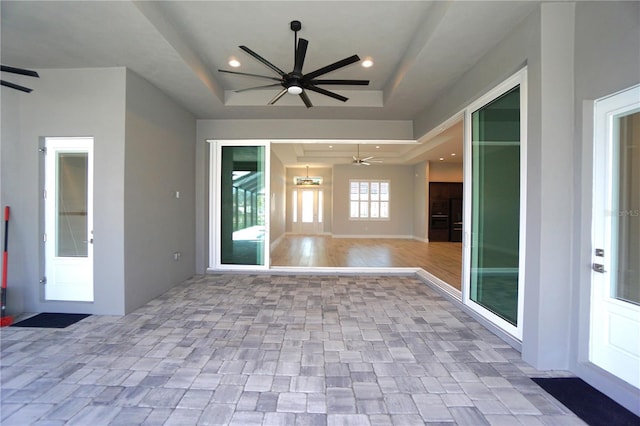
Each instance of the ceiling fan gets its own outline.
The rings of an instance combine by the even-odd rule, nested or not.
[[[32,77],[40,78],[39,77],[38,73],[35,71],[18,68],[2,65],[0,65],[0,71],[10,73]],[[13,83],[4,80],[0,80],[0,85],[24,92],[29,93],[33,90],[32,89]]]
[[[376,160],[374,156],[370,156],[362,158],[360,157],[359,150],[359,145],[357,145],[357,154],[353,157],[352,164],[357,166],[362,165],[368,166],[372,163],[382,163],[382,160]]]
[[[302,27],[300,21],[295,20],[290,22],[290,29],[295,32],[294,41],[294,67],[291,72],[286,73],[276,66],[246,46],[238,46],[244,51],[276,73],[279,77],[268,76],[218,69],[219,72],[251,77],[261,78],[276,81],[277,83],[237,90],[235,92],[240,92],[282,86],[281,90],[267,103],[273,105],[286,94],[299,95],[308,109],[313,106],[305,90],[313,91],[346,103],[348,98],[320,87],[322,85],[368,85],[370,80],[334,79],[318,79],[318,77],[359,61],[360,59],[356,54],[309,73],[303,74],[303,67],[308,45],[308,41],[302,38],[298,39],[297,33]]]

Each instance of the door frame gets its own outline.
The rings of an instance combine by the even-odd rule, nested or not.
[[[464,190],[463,251],[462,303],[504,331],[519,342],[522,342],[524,313],[524,307],[526,250],[527,174],[527,122],[528,116],[527,68],[525,67],[513,75],[466,107],[464,111]],[[472,124],[471,114],[518,86],[520,87],[520,192],[519,255],[518,280],[517,323],[515,326],[471,299],[470,287],[471,283],[471,246],[472,242],[471,227],[473,214],[472,197],[473,182],[472,133]]]
[[[593,158],[591,168],[593,174],[591,203],[592,207],[590,265],[601,264],[604,268],[604,274],[591,269],[590,274],[588,353],[587,361],[640,390],[640,366],[635,364],[630,367],[622,363],[620,359],[614,361],[606,358],[626,351],[627,349],[613,345],[602,345],[603,341],[609,340],[611,330],[609,326],[613,313],[621,319],[640,322],[640,308],[610,296],[611,275],[613,260],[614,230],[613,221],[606,216],[614,214],[615,194],[613,175],[616,165],[614,161],[616,159],[613,122],[614,116],[637,110],[640,106],[640,84],[594,101],[593,110]],[[595,249],[604,249],[604,256],[596,255]],[[629,374],[635,378],[635,382],[628,382]],[[634,344],[623,337],[627,345]],[[634,372],[629,372],[629,368],[635,368]]]
[[[44,233],[43,242],[43,278],[40,282],[44,284],[42,295],[43,300],[47,302],[87,302],[91,303],[95,301],[94,256],[93,231],[94,227],[94,137],[45,137],[42,151],[45,155],[43,165],[44,186],[43,221]],[[87,275],[91,282],[87,287],[83,297],[73,298],[60,298],[52,296],[46,296],[51,285],[52,275],[49,271],[53,250],[53,244],[46,244],[55,242],[55,231],[51,233],[51,222],[55,221],[54,214],[57,191],[52,194],[47,194],[47,189],[53,184],[57,190],[57,164],[53,155],[58,152],[72,152],[87,153],[87,235],[89,239],[87,243],[87,254],[86,258],[88,270]],[[67,262],[71,264],[79,263],[78,259],[68,258]]]
[[[210,249],[208,270],[265,270],[270,268],[270,215],[267,213],[271,211],[271,188],[270,180],[271,169],[270,165],[271,157],[270,153],[271,147],[271,140],[249,140],[206,140],[211,145],[209,162],[210,166],[209,177],[209,243]],[[265,215],[265,228],[263,250],[263,265],[251,265],[223,264],[221,260],[221,241],[219,237],[221,224],[221,179],[220,172],[222,165],[222,150],[223,146],[260,146],[264,147],[265,159],[264,157],[265,189],[264,205]]]

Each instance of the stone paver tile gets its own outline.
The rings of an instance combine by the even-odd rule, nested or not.
[[[207,390],[195,389],[191,389],[186,391],[182,398],[178,403],[177,408],[196,409],[202,409],[206,408],[213,395],[213,391]]]
[[[143,424],[148,417],[152,410],[151,408],[133,407],[124,407],[110,423],[109,426],[124,426],[139,425]]]
[[[489,423],[481,412],[477,408],[473,407],[451,407],[450,410],[457,424],[461,426],[488,426]]]
[[[324,392],[325,388],[325,377],[320,377],[299,376],[295,377],[292,377],[290,387],[291,392],[316,393]]]
[[[174,426],[193,425],[197,424],[199,419],[202,414],[202,410],[181,408],[176,408],[171,414],[166,421],[163,426]]]
[[[501,402],[514,414],[525,414],[536,415],[543,414],[535,406],[520,393],[512,389],[507,389],[497,388],[492,390]]]
[[[327,413],[356,413],[356,408],[355,397],[351,388],[327,388]]]
[[[118,415],[121,410],[121,408],[105,406],[87,406],[82,409],[65,424],[76,426],[97,425],[107,425]]]
[[[370,426],[371,424],[367,415],[361,414],[327,414],[327,426]]]
[[[303,393],[283,393],[279,394],[277,402],[277,412],[301,413],[306,412],[307,402],[307,395]]]
[[[235,404],[218,404],[214,403],[208,405],[206,409],[204,409],[198,421],[197,425],[225,425],[229,423],[234,413],[235,409]]]

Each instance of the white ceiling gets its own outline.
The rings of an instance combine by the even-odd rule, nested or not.
[[[61,68],[127,67],[145,78],[201,119],[332,119],[411,120],[431,104],[481,57],[512,30],[538,5],[537,1],[155,1],[3,1],[1,5],[1,59],[3,65],[36,69]],[[323,76],[332,79],[370,79],[370,85],[355,87],[322,86],[350,98],[344,103],[310,91],[309,96],[315,107],[306,109],[298,96],[285,95],[275,106],[265,104],[278,92],[278,88],[237,93],[233,90],[268,84],[268,80],[219,73],[217,69],[232,69],[226,64],[232,56],[241,62],[240,72],[269,75],[273,72],[237,47],[244,44],[285,71],[293,68],[294,33],[288,28],[291,20],[301,20],[303,29],[297,35],[310,41],[303,72],[308,72],[355,54],[373,59],[374,67],[366,69],[356,63]],[[365,154],[385,157],[385,162],[416,162],[449,154],[454,148],[446,148],[440,143],[430,143],[444,151],[426,154],[423,146],[384,145]],[[299,144],[291,150],[302,154],[294,161],[320,164],[335,155],[337,148],[329,149],[327,145]],[[350,158],[356,145],[346,147]]]

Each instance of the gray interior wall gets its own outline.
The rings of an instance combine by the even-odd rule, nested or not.
[[[131,71],[127,71],[126,86],[126,134],[124,185],[124,247],[125,279],[125,311],[129,312],[166,291],[174,285],[194,275],[195,261],[195,174],[193,168],[195,160],[195,118],[144,79]],[[174,260],[175,251],[181,253],[179,261]]]
[[[211,134],[211,130],[208,121],[196,120],[195,169],[195,251],[195,272],[198,274],[205,274],[209,265],[210,250],[209,246],[210,232],[210,201],[209,197],[210,189],[210,154],[211,144],[206,141],[211,137],[205,135]]]
[[[429,182],[463,182],[464,178],[463,173],[463,163],[449,163],[435,162],[435,161],[430,163],[429,174]]]
[[[270,163],[271,167],[270,180],[271,187],[270,210],[270,243],[275,242],[285,234],[286,200],[286,170],[282,163],[275,153],[271,150],[271,159]]]
[[[414,192],[413,197],[414,202],[413,217],[413,238],[423,241],[428,241],[428,221],[427,221],[429,205],[428,184],[428,178],[430,171],[430,167],[429,162],[424,161],[413,166],[413,175],[414,180],[413,187]]]
[[[206,139],[349,139],[378,139],[413,140],[413,131],[412,122],[408,120],[357,120],[283,119],[241,120],[226,119],[226,120],[198,120],[200,135]]]
[[[333,207],[332,232],[334,237],[349,236],[367,237],[372,236],[407,238],[412,238],[413,234],[414,188],[414,172],[412,166],[378,165],[368,167],[348,165],[335,165],[333,169]],[[390,181],[390,220],[349,220],[349,179],[357,179],[374,180],[378,179]]]
[[[576,284],[572,292],[572,297],[575,301],[572,313],[572,370],[604,392],[612,396],[640,416],[640,391],[619,380],[614,378],[588,362],[589,341],[591,261],[592,180],[593,148],[593,101],[636,85],[640,83],[640,2],[579,2],[576,6],[575,35],[575,129],[573,155],[577,160],[572,183],[579,189],[575,194],[576,213],[573,228],[575,240],[572,262],[573,280]]]
[[[27,312],[77,312],[99,314],[124,314],[124,269],[123,248],[124,221],[123,214],[124,160],[125,68],[106,69],[38,70],[41,78],[17,83],[27,85],[35,90],[31,93],[12,93],[2,87],[2,155],[1,174],[2,205],[10,205],[12,209],[9,237],[8,297],[7,310],[12,314]],[[41,139],[48,136],[94,136],[94,303],[62,302],[44,302],[40,280],[43,274],[42,238],[43,226],[41,197],[43,177],[42,159],[38,149]]]

